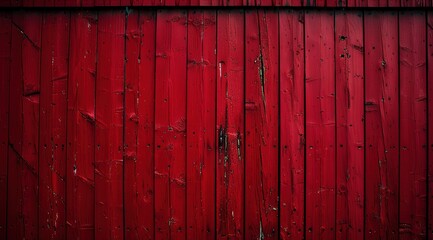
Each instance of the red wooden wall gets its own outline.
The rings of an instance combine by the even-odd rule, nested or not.
[[[433,239],[433,12],[421,9],[356,10],[280,9],[128,9],[112,8],[99,10],[69,9],[12,10],[0,12],[0,219],[0,239],[51,239],[215,239]]]

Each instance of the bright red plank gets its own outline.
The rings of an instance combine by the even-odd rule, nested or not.
[[[67,155],[66,180],[67,186],[66,215],[67,219],[66,232],[67,238],[72,239],[90,239],[94,237],[95,223],[94,179],[95,133],[95,90],[96,70],[97,16],[95,12],[73,12],[71,15],[69,61],[68,98],[67,137]]]
[[[246,41],[245,45],[246,51],[245,104],[246,111],[245,115],[246,121],[245,129],[246,133],[245,168],[245,239],[265,238],[278,239],[278,110],[279,68],[278,63],[279,52],[278,45],[278,13],[274,11],[256,10],[246,12]]]
[[[218,147],[217,154],[217,194],[216,198],[217,204],[217,222],[216,226],[217,238],[229,238],[242,239],[244,235],[244,119],[244,44],[245,40],[244,31],[244,11],[234,10],[232,11],[219,11],[217,17],[218,21],[217,28],[217,124],[218,131],[217,136]]]
[[[400,205],[399,227],[400,239],[425,239],[426,235],[426,214],[427,206],[426,204],[427,142],[426,130],[427,126],[427,113],[426,56],[426,18],[424,12],[416,11],[418,12],[400,12],[399,17],[399,43],[400,59],[399,63],[400,73],[400,110],[399,112],[400,128],[400,196],[399,201]]]
[[[369,239],[398,239],[398,219],[399,153],[398,149],[399,139],[398,128],[399,124],[398,101],[398,27],[397,16],[395,12],[368,12],[364,13],[365,69],[365,132],[366,136],[365,167],[365,237]]]
[[[4,194],[0,201],[0,238],[6,239],[7,217],[7,193],[8,151],[9,115],[9,93],[11,58],[11,35],[12,31],[11,16],[10,14],[2,13],[0,16],[0,24],[2,27],[0,31],[0,192]]]
[[[39,231],[39,235],[42,239],[65,238],[65,225],[66,221],[65,217],[66,185],[66,140],[67,98],[68,58],[69,36],[69,13],[57,12],[58,13],[44,13],[42,29],[41,76],[39,140]]]
[[[185,11],[161,11],[157,12],[156,60],[155,125],[155,225],[156,239],[182,239],[186,237],[186,138],[186,106],[187,32],[187,20]]]
[[[305,14],[305,46],[306,56],[305,60],[306,74],[306,132],[307,136],[306,143],[307,150],[306,157],[306,219],[307,239],[335,239],[335,217],[336,213],[335,204],[336,199],[335,188],[335,143],[335,102],[334,35],[334,19],[333,12],[327,11],[312,11]]]
[[[200,11],[190,10],[188,14],[188,57],[187,80],[187,147],[187,235],[189,239],[213,239],[215,236],[215,197],[216,137],[216,58],[215,54],[216,42],[216,11]]]
[[[427,152],[428,160],[428,189],[427,204],[428,208],[427,217],[428,218],[427,233],[428,233],[427,238],[433,238],[433,174],[433,12],[428,12],[427,15],[427,48],[427,59],[428,67],[427,65],[428,73],[428,80],[427,84],[428,88],[427,90],[428,104],[427,102],[428,110],[428,124],[427,128],[429,132],[428,133],[428,154]]]
[[[279,49],[280,55],[279,59],[280,69],[280,84],[279,88],[280,100],[280,187],[280,205],[279,209],[280,223],[280,239],[303,239],[304,235],[304,165],[305,140],[304,119],[304,15],[302,12],[288,11],[281,11],[279,14],[279,27],[280,45]]]
[[[337,239],[364,239],[364,122],[364,79],[363,58],[364,54],[363,37],[363,17],[362,12],[343,12],[337,11],[335,18],[335,39],[336,47],[335,51],[336,61],[336,123],[337,127],[336,131],[337,143],[336,155],[337,193],[337,210],[336,208]]]
[[[154,239],[154,115],[155,53],[155,41],[156,19],[154,12],[142,11],[134,11],[127,17],[126,65],[125,128],[125,174],[124,178],[125,196],[125,237],[128,239]]]
[[[13,20],[11,44],[11,55],[9,105],[9,129],[8,192],[7,196],[8,200],[7,232],[9,238],[16,239],[30,239],[37,238],[38,230],[38,154],[39,104],[40,80],[40,65],[41,31],[42,19],[40,13],[13,13]]]
[[[105,11],[99,13],[98,20],[97,65],[96,90],[96,119],[95,142],[96,146],[95,159],[95,225],[96,231],[94,236],[98,239],[123,239],[123,123],[124,73],[125,15],[123,11]]]

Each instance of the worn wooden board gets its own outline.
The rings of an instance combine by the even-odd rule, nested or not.
[[[279,209],[280,225],[280,239],[303,239],[304,235],[304,216],[305,204],[304,200],[305,186],[304,176],[305,172],[305,129],[304,125],[305,121],[304,107],[305,102],[304,97],[305,86],[304,81],[305,68],[304,63],[304,16],[303,12],[289,11],[279,12],[279,34],[280,38],[279,42],[280,86],[279,84],[280,102],[279,120],[280,122],[279,132],[280,138],[280,161],[279,166],[280,172],[279,187],[280,205]]]
[[[278,239],[278,159],[278,112],[279,66],[278,61],[279,53],[278,44],[279,40],[278,33],[278,13],[274,11],[260,10],[246,11],[246,23],[245,30],[246,34],[245,71],[245,141],[246,145],[245,158],[245,238],[250,239],[261,238]]]
[[[384,12],[368,11],[364,13],[365,65],[365,139],[366,143],[365,160],[365,237],[371,239],[398,239],[398,234],[399,158],[399,135],[398,131],[399,123],[398,61],[398,20],[396,12]]]
[[[426,25],[427,29],[427,74],[427,96],[428,116],[427,114],[428,124],[427,128],[428,130],[428,145],[427,143],[428,150],[427,154],[428,158],[428,174],[427,178],[428,182],[427,194],[427,238],[433,238],[433,216],[433,196],[433,12],[427,12],[427,21]]]
[[[336,159],[335,146],[336,142],[335,129],[335,73],[334,50],[334,19],[333,12],[329,11],[307,11],[305,17],[305,73],[306,129],[307,138],[306,141],[306,200],[306,235],[307,239],[317,239],[321,238],[330,239],[334,239],[336,228],[335,224],[336,208],[336,184],[335,173]]]
[[[133,11],[127,17],[126,41],[125,92],[125,123],[124,127],[125,141],[124,171],[125,203],[125,238],[130,239],[154,239],[154,176],[154,114],[155,56],[155,40],[156,18],[155,13],[150,11]]]
[[[8,163],[8,156],[9,118],[9,94],[11,59],[11,39],[12,29],[11,14],[3,13],[0,16],[0,24],[2,27],[0,31],[0,102],[3,104],[0,104],[0,190],[3,194],[3,196],[0,200],[0,238],[6,239],[7,217],[7,207]]]
[[[187,238],[194,239],[211,239],[215,238],[215,234],[216,204],[215,198],[216,188],[215,176],[216,170],[216,80],[216,11],[189,10],[188,13],[188,44],[187,67],[187,106],[195,106],[187,108],[187,173]]]
[[[119,239],[123,238],[124,227],[123,222],[123,128],[124,102],[124,75],[125,25],[125,15],[123,11],[113,11],[99,13],[98,18],[97,64],[95,110],[96,119],[95,136],[95,238],[107,239],[114,238]]]
[[[336,207],[336,219],[337,235],[336,239],[364,239],[364,124],[364,55],[363,32],[358,30],[363,28],[363,17],[362,12],[343,12],[337,11],[335,17],[335,40],[336,88],[336,139],[337,143],[336,152]]]
[[[399,12],[399,69],[400,83],[399,88],[400,96],[399,100],[400,138],[400,172],[399,179],[400,183],[399,234],[400,239],[425,239],[426,235],[426,212],[427,208],[426,195],[427,187],[426,183],[427,177],[427,110],[426,57],[426,15],[422,12],[411,12]]]
[[[177,239],[186,237],[186,123],[186,94],[187,83],[186,79],[187,59],[187,11],[175,11],[157,10],[156,52],[155,119],[155,230],[157,239]]]
[[[95,185],[94,173],[95,153],[95,95],[96,73],[97,29],[97,12],[79,11],[81,12],[71,13],[70,30],[69,63],[68,92],[67,142],[66,181],[66,236],[73,239],[80,238],[88,239],[93,237],[95,233],[95,193],[94,189]]]
[[[244,76],[245,72],[244,68],[245,54],[244,42],[245,42],[244,24],[245,24],[244,12],[240,10],[235,10],[231,11],[218,11],[217,38],[217,94],[216,98],[217,106],[217,154],[217,186],[216,193],[217,215],[216,224],[217,238],[222,238],[226,239],[235,238],[243,238],[244,234],[244,172],[245,150],[244,123],[245,119],[244,112]]]

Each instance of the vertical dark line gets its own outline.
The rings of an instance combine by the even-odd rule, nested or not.
[[[400,162],[401,157],[400,155],[401,141],[400,136],[401,134],[400,129],[401,131],[400,120],[400,69],[400,16],[401,12],[397,10],[397,30],[398,34],[397,38],[398,44],[397,42],[398,60],[398,95],[397,93],[398,99],[398,128],[398,202],[398,222],[397,229],[399,229],[400,223],[400,194],[400,181],[401,183],[400,174],[400,166],[401,160]],[[398,231],[398,239],[400,239],[400,234]]]
[[[68,215],[67,207],[68,201],[67,181],[68,171],[67,167],[68,165],[68,128],[68,118],[69,113],[68,115],[69,107],[68,109],[69,99],[69,84],[71,80],[70,79],[70,66],[69,62],[70,58],[71,34],[72,21],[71,20],[71,11],[69,11],[69,22],[68,49],[67,66],[68,70],[67,77],[66,82],[67,80],[66,89],[66,100],[67,98],[66,105],[66,122],[65,151],[66,155],[65,160],[65,176],[64,178],[66,179],[65,186],[65,199],[64,197],[65,204],[64,209],[65,207],[65,229],[64,227],[65,235],[65,239],[69,238],[68,237],[67,230],[69,228],[67,223]]]
[[[93,193],[94,197],[93,222],[93,239],[96,239],[96,186],[96,152],[97,148],[96,139],[97,141],[96,134],[96,130],[98,126],[97,111],[97,78],[98,72],[99,50],[99,18],[100,12],[96,10],[96,52],[95,56],[96,60],[95,65],[94,89],[94,106],[95,124],[93,130],[93,136],[94,140],[93,143],[94,153],[93,162],[94,167],[93,171],[94,177],[93,176],[94,185],[94,189]]]
[[[40,176],[39,172],[40,166],[40,144],[41,146],[40,139],[40,128],[41,120],[40,122],[41,114],[41,104],[39,101],[38,126],[38,158],[37,163],[38,161],[38,166],[36,170],[38,174],[37,181],[37,212],[37,224],[36,222],[37,228],[37,239],[39,239],[39,215],[40,211],[39,206],[40,206],[39,195]],[[41,90],[42,82],[42,59],[43,39],[43,30],[45,19],[45,12],[43,12],[41,18],[40,34],[41,38],[40,40],[39,67],[40,68],[39,75],[39,81],[40,95],[42,92],[42,88]],[[24,79],[23,82],[23,86],[21,87],[24,87]],[[20,49],[22,52],[22,47]]]
[[[281,116],[281,97],[280,93],[281,89],[281,69],[280,58],[281,60],[280,54],[281,50],[280,49],[280,11],[276,11],[276,13],[278,21],[278,27],[277,25],[278,33],[278,48],[277,46],[278,52],[278,75],[277,73],[278,80],[278,84],[277,82],[278,89],[276,94],[278,94],[277,107],[278,105],[277,114],[277,127],[278,131],[277,135],[278,141],[277,149],[278,153],[277,166],[277,180],[277,192],[278,190],[277,199],[278,208],[277,217],[277,225],[278,223],[277,230],[277,235],[278,239],[280,239],[281,225],[281,203],[280,205],[281,199],[281,176],[280,172],[281,166],[281,133],[280,135],[281,129]]]
[[[188,131],[187,126],[188,126],[187,122],[188,122],[188,72],[188,30],[189,26],[188,21],[189,11],[191,10],[184,10],[184,14],[186,18],[185,20],[186,36],[186,45],[185,52],[186,50],[185,61],[186,65],[185,66],[186,71],[185,72],[185,92],[186,96],[185,99],[185,106],[184,110],[185,114],[185,128],[187,133]],[[188,190],[188,163],[187,158],[188,146],[187,142],[188,138],[188,134],[185,133],[185,152],[184,154],[185,158],[184,162],[185,178],[185,191],[184,189],[185,197],[185,217],[185,239],[189,239],[187,238],[188,226],[188,210],[187,205],[188,193],[187,188]],[[202,41],[201,44],[203,44]],[[203,50],[202,53],[203,55]]]
[[[157,22],[158,10],[154,10],[153,12],[154,26],[154,59],[154,67],[153,82],[154,80],[153,87],[153,95],[154,93],[153,102],[153,137],[153,154],[152,158],[153,162],[152,167],[153,167],[152,171],[153,181],[153,195],[152,193],[153,201],[153,221],[152,219],[153,225],[153,239],[155,239],[156,233],[156,220],[155,222],[156,217],[155,202],[156,197],[155,180],[155,170],[156,148],[155,144],[156,142],[156,116],[156,77],[157,63],[156,59],[157,45],[157,33],[158,29],[157,26]]]
[[[127,27],[129,11],[128,7],[127,6],[125,10],[124,27],[124,53],[123,76],[123,94],[122,98],[123,104],[122,129],[122,157],[123,161],[122,168],[122,208],[123,233],[123,239],[126,239],[126,212],[125,214],[126,209],[125,204],[126,204],[125,199],[125,159],[126,161],[125,150],[126,147],[125,142],[125,136],[126,126],[125,128],[126,120],[125,122],[126,114],[126,67],[128,59],[127,58],[127,31]]]
[[[304,129],[304,139],[305,137],[303,149],[304,150],[303,155],[304,159],[304,172],[303,170],[304,176],[304,191],[303,195],[304,199],[303,204],[304,205],[303,214],[303,238],[306,239],[307,221],[307,175],[306,171],[307,163],[307,154],[306,150],[307,136],[307,125],[306,121],[307,117],[306,105],[307,103],[306,101],[307,97],[306,92],[307,94],[306,83],[306,48],[306,15],[310,13],[306,10],[302,11],[304,21],[303,22],[303,45],[304,53],[303,60],[304,64],[303,69],[303,99],[304,117],[303,121]]]
[[[365,64],[366,49],[365,40],[365,11],[362,11],[362,28],[363,36],[362,34],[363,42],[363,50],[364,48],[363,57],[363,110],[363,128],[364,126],[363,133],[363,142],[364,146],[363,153],[364,154],[363,159],[364,163],[363,178],[363,190],[364,192],[363,197],[364,195],[363,204],[363,239],[365,239],[366,223],[366,168],[366,141],[367,137],[366,124],[366,109],[365,105],[366,93],[366,85]]]
[[[242,101],[243,115],[244,120],[243,129],[243,142],[244,146],[243,147],[244,151],[243,172],[243,222],[243,239],[245,240],[246,226],[246,188],[247,187],[246,180],[246,135],[245,137],[246,131],[246,111],[245,107],[246,97],[246,81],[247,83],[246,76],[246,45],[247,44],[243,44],[244,49],[243,54],[243,65],[244,63],[243,70],[243,103]],[[246,29],[247,23],[246,18],[246,14],[251,13],[248,11],[243,10],[240,12],[242,12],[244,16],[244,20],[243,24],[244,26],[243,37],[243,42],[245,43],[246,41]],[[228,126],[225,127],[228,128]]]
[[[214,239],[218,238],[217,237],[217,230],[218,232],[217,224],[218,226],[217,219],[217,210],[218,206],[217,199],[218,193],[217,188],[218,174],[217,176],[218,170],[217,172],[218,164],[217,166],[218,158],[218,140],[216,140],[218,137],[218,126],[217,128],[218,120],[218,90],[217,92],[218,86],[218,65],[219,67],[218,58],[218,50],[217,52],[218,44],[218,10],[212,12],[216,13],[215,14],[215,40],[216,38],[215,45],[215,64],[216,62],[215,69],[215,100],[214,98],[215,104],[214,103],[215,110],[215,114],[214,118],[215,122],[215,130],[214,128],[215,133],[214,140],[215,142],[214,147],[215,151],[214,172]]]
[[[8,137],[7,148],[7,154],[6,171],[7,175],[6,176],[6,214],[5,219],[6,217],[5,226],[5,233],[7,238],[8,236],[8,221],[9,207],[8,209],[9,201],[9,195],[8,197],[9,191],[9,160],[10,162],[9,155],[9,149],[11,144],[10,141],[10,126],[11,122],[10,115],[10,105],[11,99],[10,101],[11,96],[10,91],[11,91],[10,87],[12,78],[11,69],[12,71],[12,39],[13,23],[12,25],[13,18],[13,14],[14,13],[10,14],[10,26],[9,47],[9,72],[8,87],[7,85],[8,91],[8,97],[7,95],[8,103],[8,107],[7,105],[8,113],[8,126],[7,133]]]
[[[336,24],[337,26],[336,18],[336,14],[337,14],[335,10],[333,10],[333,35],[332,33],[333,39],[332,37],[333,43],[334,49],[333,49],[334,75],[334,158],[335,162],[334,169],[334,212],[335,210],[334,217],[334,238],[336,238],[337,234],[337,206],[338,208],[337,201],[337,173],[338,169],[337,167],[338,163],[337,152],[338,151],[337,146],[337,138],[338,134],[337,129],[337,124],[338,120],[337,115],[338,108],[337,103],[337,79],[336,72],[337,65],[336,50],[337,46],[335,38],[336,36],[336,29],[337,31]],[[346,71],[346,68],[343,70]],[[346,64],[346,60],[344,63]],[[344,20],[347,21],[347,19]]]
[[[430,235],[429,230],[429,204],[429,128],[430,130],[429,123],[429,83],[429,73],[428,75],[429,63],[428,58],[429,54],[428,49],[429,47],[428,42],[429,38],[428,31],[428,11],[424,11],[425,17],[425,38],[426,67],[426,100],[427,98],[426,105],[426,159],[426,212],[426,235],[426,239],[428,240]]]

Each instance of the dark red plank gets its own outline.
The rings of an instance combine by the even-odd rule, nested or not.
[[[11,55],[9,105],[9,119],[8,186],[8,214],[7,219],[8,229],[7,228],[8,238],[17,239],[32,239],[37,238],[38,230],[38,158],[39,107],[41,30],[42,21],[41,14],[37,13],[19,12],[13,14],[13,20],[11,44]]]
[[[42,33],[41,72],[39,143],[39,237],[44,239],[65,238],[65,225],[66,221],[65,217],[66,185],[66,140],[67,98],[68,60],[69,34],[69,13],[61,12],[54,13],[45,13],[43,18]]]
[[[94,175],[95,151],[95,96],[97,33],[97,14],[93,12],[84,12],[73,12],[71,15],[69,61],[68,98],[67,141],[67,156],[66,179],[67,186],[66,215],[67,218],[66,233],[68,239],[90,239],[94,237],[95,223]]]
[[[279,68],[278,63],[279,52],[278,45],[278,13],[274,11],[256,10],[246,12],[246,41],[245,46],[246,50],[245,104],[246,112],[245,139],[246,143],[245,158],[245,183],[246,187],[245,196],[245,239],[265,238],[278,239],[278,110]]]
[[[306,171],[306,219],[307,239],[335,239],[335,217],[336,213],[335,204],[336,199],[335,188],[335,113],[335,96],[334,41],[334,19],[333,12],[327,11],[313,11],[306,13],[305,20],[305,39],[306,56],[305,60],[306,74],[306,132],[307,136],[306,143],[307,148]]]
[[[192,10],[188,12],[188,57],[187,80],[187,147],[187,233],[188,239],[213,239],[215,236],[215,197],[216,137],[216,58],[215,54],[216,44],[216,11],[198,11]]]
[[[186,123],[186,96],[187,26],[186,11],[157,11],[156,61],[155,124],[155,223],[155,239],[182,239],[186,237]]]
[[[244,32],[244,11],[234,10],[232,11],[219,11],[217,17],[218,21],[217,28],[217,123],[218,130],[217,135],[218,148],[217,153],[217,194],[216,198],[217,204],[217,219],[216,230],[218,239],[224,238],[225,239],[231,238],[242,239],[244,235],[244,119],[244,43],[245,39]]]
[[[122,239],[123,235],[123,126],[124,70],[124,51],[125,15],[123,11],[105,11],[99,13],[98,20],[97,65],[96,92],[96,119],[95,142],[96,146],[95,159],[95,225],[96,231],[94,236],[98,239]]]
[[[337,127],[336,131],[337,143],[336,158],[337,156],[336,168],[337,180],[337,207],[336,211],[337,235],[337,239],[364,239],[364,118],[364,67],[363,24],[362,12],[343,12],[337,11],[335,18],[335,39],[336,47],[335,51],[336,61],[336,115]]]
[[[426,62],[426,18],[424,12],[419,11],[415,12],[400,12],[399,19],[400,83],[399,87],[400,89],[400,114],[399,116],[400,124],[400,196],[399,200],[400,206],[399,227],[400,239],[425,239],[426,235],[426,188],[427,158],[426,139],[427,121]]]
[[[364,14],[365,64],[365,132],[366,136],[365,169],[365,238],[370,239],[398,239],[398,219],[399,153],[398,149],[399,143],[399,137],[398,128],[399,124],[398,101],[398,27],[397,16],[395,12],[373,12],[369,11]]]
[[[125,174],[124,178],[125,196],[125,237],[128,239],[154,239],[154,233],[154,118],[155,50],[155,34],[156,26],[155,13],[146,11],[133,11],[127,18],[126,67],[125,118]]]
[[[280,168],[280,205],[279,209],[280,223],[280,239],[303,239],[304,235],[304,211],[305,207],[304,198],[304,162],[305,144],[304,115],[304,17],[303,12],[287,11],[280,11],[279,16],[280,56],[279,60],[280,66]]]
[[[428,133],[428,154],[427,152],[428,160],[428,186],[427,193],[428,191],[427,202],[428,209],[427,216],[428,220],[427,231],[427,238],[433,238],[433,174],[433,12],[428,12],[427,15],[427,44],[428,50],[427,48],[428,77],[427,84],[428,88],[427,90],[428,104],[427,102],[428,110],[428,124],[427,128],[429,132]]]
[[[9,114],[9,93],[11,58],[11,34],[12,32],[11,15],[6,13],[0,13],[0,26],[2,26],[0,33],[0,192],[4,194],[0,200],[0,238],[6,239],[7,217],[7,196],[8,152]]]

